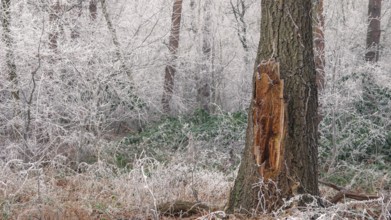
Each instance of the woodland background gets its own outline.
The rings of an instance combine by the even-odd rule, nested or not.
[[[164,80],[164,69],[170,60],[168,41],[171,25],[173,0],[126,0],[96,1],[96,12],[89,1],[10,0],[10,29],[2,25],[0,47],[0,219],[25,219],[29,216],[58,215],[83,219],[160,217],[159,205],[171,201],[182,200],[206,203],[214,209],[203,214],[205,218],[224,215],[222,211],[239,164],[247,123],[247,109],[250,103],[252,74],[260,32],[260,1],[248,0],[215,1],[209,0],[191,0],[183,2],[182,16],[175,82],[170,114],[163,113],[161,103]],[[378,63],[365,62],[368,9],[368,0],[328,0],[324,2],[325,86],[319,93],[320,111],[323,116],[319,129],[319,158],[322,180],[365,193],[383,195],[390,191],[391,133],[391,29],[391,1],[382,1],[381,36]],[[347,215],[359,218],[378,216],[390,217],[390,204],[382,199],[364,202],[350,201],[327,208],[310,207],[305,210],[282,211],[274,213],[274,217],[295,216],[299,219],[313,217],[338,219]],[[10,79],[8,59],[10,50],[15,64],[16,80]],[[335,192],[327,188],[321,188],[322,196],[327,197]],[[6,32],[12,38],[11,47],[7,47]],[[202,108],[203,100],[207,100],[208,110]],[[314,23],[320,20],[314,15]]]

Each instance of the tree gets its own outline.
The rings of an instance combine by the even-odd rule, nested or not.
[[[203,7],[203,19],[204,21],[202,27],[202,59],[200,76],[198,77],[197,88],[197,100],[199,104],[199,108],[207,112],[211,111],[209,107],[211,95],[210,77],[212,70],[211,66],[212,52],[212,46],[211,42],[212,40],[211,27],[212,23],[211,18],[211,0],[205,0]]]
[[[95,21],[97,17],[97,0],[90,0],[89,7],[90,16],[92,21]]]
[[[163,111],[168,114],[171,110],[169,105],[172,98],[173,91],[174,85],[174,79],[176,71],[176,67],[175,63],[177,59],[177,51],[179,46],[180,28],[182,8],[182,0],[175,0],[173,5],[172,18],[171,30],[169,38],[169,45],[168,45],[170,53],[170,59],[167,64],[165,70],[164,85],[164,89],[161,103],[162,101]]]
[[[61,8],[61,6],[59,0],[58,0],[54,2],[56,3],[51,4],[50,9],[49,16],[49,20],[51,31],[50,29],[49,36],[49,48],[52,50],[53,54],[58,54],[58,48],[59,28],[60,30],[59,23],[59,16]],[[52,56],[52,62],[56,61],[55,60],[54,56],[53,58]]]
[[[72,22],[73,26],[71,32],[71,39],[75,40],[76,39],[80,37],[80,18],[82,14],[83,5],[83,1],[81,0],[77,0],[75,7],[77,10],[75,11],[77,12],[72,15]]]
[[[253,80],[253,93],[249,112],[248,127],[246,133],[246,143],[238,173],[228,201],[227,212],[237,211],[251,213],[262,211],[270,212],[278,208],[283,204],[283,200],[298,194],[305,194],[318,195],[317,144],[317,129],[318,125],[317,114],[318,102],[317,98],[316,75],[314,63],[312,25],[311,17],[312,5],[312,0],[284,0],[280,1],[262,1],[261,36],[255,65],[262,64],[254,71]]]
[[[366,43],[367,49],[365,56],[366,61],[375,62],[377,62],[379,58],[379,50],[378,50],[380,39],[381,31],[380,27],[381,5],[381,0],[369,0],[368,9],[368,20],[369,24],[368,26]]]
[[[236,0],[236,4],[231,0],[230,0],[230,4],[232,9],[233,14],[235,18],[237,29],[237,34],[243,48],[245,52],[244,61],[247,67],[248,64],[249,66],[249,59],[248,57],[249,53],[249,49],[247,35],[247,25],[245,21],[245,15],[248,8],[249,7],[245,5],[245,1],[243,0]]]
[[[127,66],[124,58],[121,51],[121,45],[117,35],[116,30],[113,24],[107,8],[106,1],[107,0],[100,0],[102,9],[102,12],[105,18],[107,25],[108,28],[112,38],[112,41],[116,49],[115,52],[116,57],[118,62],[120,62],[121,68],[127,75],[132,83],[133,83],[131,72],[129,68]]]
[[[19,100],[18,80],[16,71],[15,56],[13,50],[13,40],[11,32],[11,11],[10,13],[11,0],[2,0],[2,19],[3,34],[2,39],[5,45],[6,55],[6,63],[9,80],[10,81],[12,85],[12,89],[11,93],[14,100]]]

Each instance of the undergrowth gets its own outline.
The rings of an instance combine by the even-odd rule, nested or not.
[[[130,166],[133,160],[142,154],[154,158],[160,162],[166,163],[170,162],[175,155],[183,153],[194,153],[201,154],[206,157],[198,157],[198,163],[203,165],[205,168],[209,168],[228,171],[233,169],[238,164],[240,157],[240,152],[244,145],[245,132],[247,124],[247,114],[243,112],[214,114],[210,114],[202,110],[198,110],[192,114],[183,116],[163,118],[162,120],[150,124],[140,132],[130,134],[118,143],[115,154],[116,164],[120,167]]]

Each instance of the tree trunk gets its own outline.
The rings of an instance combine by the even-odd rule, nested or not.
[[[170,102],[172,98],[173,91],[174,85],[174,79],[176,71],[176,67],[175,63],[177,59],[177,52],[179,45],[180,29],[182,9],[182,0],[175,0],[173,6],[172,19],[171,32],[169,38],[169,45],[170,59],[165,69],[164,85],[164,89],[162,99],[163,112],[167,114],[171,112],[170,106]]]
[[[49,21],[51,29],[49,35],[49,47],[53,52],[53,54],[58,54],[58,45],[59,29],[59,25],[58,23],[60,10],[61,8],[59,1],[57,0],[56,2],[52,4],[50,8]],[[55,61],[55,59],[53,56],[52,61]]]
[[[316,79],[318,90],[319,92],[323,90],[325,85],[325,73],[324,69],[325,65],[325,56],[324,51],[325,47],[324,38],[324,25],[323,4],[323,0],[315,0],[314,7],[315,20],[314,27],[314,44],[315,66],[317,75]]]
[[[203,7],[204,15],[204,23],[202,27],[202,57],[201,72],[200,77],[197,84],[197,100],[199,104],[199,108],[207,112],[211,111],[209,107],[211,96],[210,77],[212,72],[211,68],[212,48],[211,44],[212,38],[210,29],[212,24],[211,23],[211,0],[206,0]]]
[[[231,7],[237,24],[237,33],[240,41],[245,52],[244,63],[245,61],[246,66],[249,65],[249,60],[248,56],[249,52],[249,49],[247,37],[247,25],[245,21],[245,16],[247,9],[244,0],[236,0],[235,4],[230,0]]]
[[[227,208],[228,212],[240,211],[249,214],[255,214],[261,211],[266,212],[274,211],[284,203],[282,199],[288,199],[298,194],[305,194],[318,195],[317,146],[317,111],[318,103],[317,98],[316,75],[314,60],[311,14],[312,8],[311,0],[281,0],[279,1],[262,1],[261,35],[256,62],[259,67],[254,71],[253,82],[253,95],[249,111],[248,126],[246,136],[246,144],[238,174],[231,192]],[[305,197],[304,202],[310,197]]]
[[[381,5],[381,0],[369,0],[368,9],[368,20],[369,24],[368,26],[366,43],[367,49],[365,56],[366,61],[373,62],[377,62],[379,59],[379,46],[381,31],[380,27]]]
[[[97,0],[90,0],[89,7],[90,16],[92,21],[95,21],[97,17]]]
[[[72,15],[72,20],[73,26],[71,32],[71,39],[74,40],[80,37],[80,18],[82,14],[83,2],[82,0],[78,0],[77,3],[76,10],[76,14]]]
[[[18,80],[17,77],[16,69],[15,58],[13,50],[13,40],[11,32],[11,11],[10,13],[11,0],[2,0],[2,11],[3,9],[2,16],[2,24],[3,32],[2,39],[5,45],[6,57],[6,65],[8,74],[12,87],[11,91],[12,97],[15,101],[19,100]]]
[[[118,39],[118,38],[117,34],[110,17],[109,13],[107,9],[106,0],[101,0],[100,3],[101,1],[102,12],[105,18],[107,25],[108,28],[112,38],[112,41],[116,49],[116,53],[117,61],[120,62],[121,68],[126,74],[131,82],[133,83],[133,81],[130,69],[127,66],[124,58],[121,51],[121,45]]]

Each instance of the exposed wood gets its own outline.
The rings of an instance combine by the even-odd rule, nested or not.
[[[284,97],[278,100],[279,107],[274,103],[265,104],[273,107],[268,119],[264,117],[265,122],[259,123],[262,117],[256,116],[254,121],[254,114],[258,114],[257,100],[259,92],[262,88],[259,83],[260,75],[255,67],[253,78],[253,87],[252,102],[248,112],[249,117],[246,135],[246,144],[236,180],[231,191],[226,211],[230,213],[239,212],[251,215],[261,212],[272,212],[278,209],[284,204],[284,200],[288,199],[298,194],[304,194],[319,195],[318,182],[317,147],[318,107],[316,77],[313,48],[312,17],[312,0],[280,0],[278,1],[261,1],[261,11],[261,34],[256,61],[256,66],[263,60],[268,60],[272,58],[279,63],[280,77],[283,81],[283,91],[279,90],[277,85],[265,87],[274,89],[275,98],[267,102],[272,102],[277,97]],[[270,78],[269,83],[274,83],[278,74],[267,74]],[[299,205],[303,205],[307,201],[313,201],[304,195]],[[268,134],[262,131],[267,129],[272,132]],[[273,130],[269,127],[275,124]],[[275,120],[278,116],[281,120]]]
[[[381,4],[382,0],[369,0],[368,9],[368,20],[369,24],[368,26],[366,43],[367,49],[365,56],[366,61],[373,62],[377,62],[379,59],[379,47],[381,31],[380,27],[381,9]]]
[[[164,89],[162,99],[163,112],[167,114],[171,111],[170,102],[172,98],[174,86],[174,79],[176,72],[176,67],[175,63],[177,58],[177,52],[179,45],[180,29],[182,9],[182,0],[175,0],[173,5],[172,18],[171,30],[169,38],[169,43],[170,59],[165,69],[164,85],[163,88]]]
[[[285,107],[283,95],[284,83],[280,78],[279,63],[273,59],[268,61],[264,61],[260,64],[255,84],[255,96],[253,108],[254,136],[254,153],[259,170],[260,175],[265,179],[275,179],[278,175],[281,169],[283,160],[284,146],[283,147],[286,127],[285,114]]]

